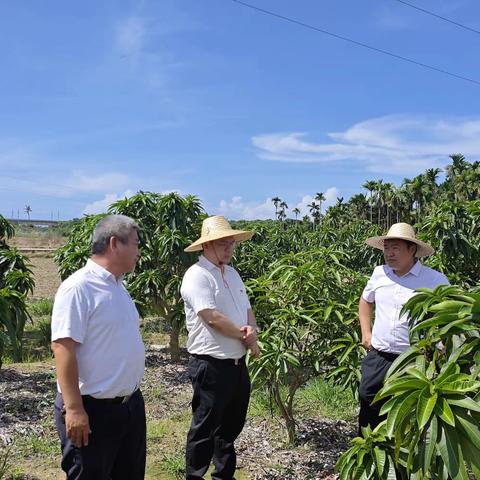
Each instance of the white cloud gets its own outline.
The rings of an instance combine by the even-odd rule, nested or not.
[[[241,196],[234,196],[230,201],[222,200],[215,214],[220,214],[230,219],[236,220],[240,219],[247,220],[254,220],[275,219],[275,207],[271,198],[267,198],[264,202],[252,202],[244,201]],[[301,218],[305,215],[310,215],[308,206],[315,199],[310,195],[304,195],[299,202],[290,204],[287,200],[289,207],[286,212],[288,217],[294,218],[293,209],[297,207],[300,211],[299,218]],[[330,205],[334,204],[339,193],[337,187],[330,187],[324,193],[326,199],[322,204],[322,213]]]
[[[448,163],[448,154],[459,153],[472,157],[480,157],[480,118],[458,118],[453,117],[443,118],[428,116],[389,115],[360,122],[342,132],[327,133],[328,141],[315,143],[307,141],[305,132],[272,133],[252,137],[252,143],[257,149],[258,156],[263,159],[295,163],[324,163],[344,161],[355,161],[371,172],[410,175],[416,174],[426,169]]]
[[[60,197],[72,197],[79,194],[86,193],[101,193],[111,191],[118,191],[128,187],[131,181],[129,176],[125,174],[117,172],[112,172],[100,174],[91,173],[87,174],[77,171],[70,176],[63,179],[55,178],[53,181],[48,178],[37,178],[35,182],[31,182],[25,179],[24,189],[33,193],[52,195]]]
[[[83,210],[83,214],[94,214],[105,213],[110,205],[118,200],[130,197],[135,193],[131,190],[126,190],[123,195],[118,195],[115,193],[109,193],[105,195],[103,199],[95,201],[87,205]]]
[[[339,190],[335,187],[330,187],[324,192],[323,192],[326,200],[322,202],[321,209],[323,214],[327,207],[336,203],[336,200],[339,195]],[[299,219],[305,215],[311,216],[310,214],[310,210],[308,206],[314,201],[318,203],[314,198],[314,196],[308,195],[304,195],[301,201],[297,203],[295,207],[300,210]]]
[[[229,201],[221,200],[217,213],[225,216],[230,219],[242,219],[247,220],[264,219],[275,218],[275,208],[270,198],[267,198],[264,203],[245,202],[241,196],[235,196]]]

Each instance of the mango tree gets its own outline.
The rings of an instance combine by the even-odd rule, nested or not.
[[[130,276],[128,286],[130,292],[142,309],[161,316],[170,328],[170,350],[172,359],[178,360],[180,356],[179,345],[179,336],[184,319],[183,304],[180,293],[181,280],[188,267],[193,264],[196,258],[194,254],[184,252],[184,248],[194,241],[199,236],[201,220],[205,217],[199,200],[193,194],[182,197],[176,193],[163,195],[141,192],[134,196],[114,203],[109,209],[110,213],[117,213],[127,215],[137,220],[141,229],[141,257],[135,273]]]
[[[268,273],[255,280],[250,281],[248,285],[260,328],[259,339],[262,354],[259,358],[252,361],[252,377],[257,386],[263,385],[268,388],[285,421],[289,442],[293,443],[295,439],[295,430],[294,397],[299,388],[315,375],[326,370],[325,360],[328,358],[333,339],[340,336],[343,326],[339,318],[350,309],[345,300],[351,297],[358,298],[360,285],[358,275],[342,265],[347,254],[329,247],[303,253],[286,255],[272,264]]]
[[[4,217],[0,216],[0,368],[5,349],[8,345],[11,350],[14,361],[22,361],[22,343],[25,324],[29,317],[26,307],[26,298],[28,293],[33,291],[34,282],[28,259],[15,248],[10,247],[7,242],[14,234],[14,227]]]
[[[388,373],[383,389],[377,394],[375,401],[386,401],[380,411],[388,417],[373,432],[369,429],[364,430],[364,439],[354,439],[354,446],[341,457],[337,465],[342,478],[414,478],[469,479],[468,469],[480,478],[480,365],[480,290],[465,291],[453,286],[440,286],[433,290],[422,289],[404,307],[411,320],[411,347],[395,361]],[[357,447],[375,444],[367,453]],[[392,476],[391,464],[393,458],[396,476]]]
[[[199,200],[191,194],[183,197],[176,193],[163,195],[150,192],[140,192],[133,196],[117,201],[109,207],[109,213],[126,215],[137,221],[141,230],[141,255],[135,272],[126,276],[126,285],[142,315],[149,313],[162,317],[170,329],[170,350],[173,359],[179,359],[179,335],[183,319],[183,306],[180,294],[180,285],[184,272],[196,260],[194,255],[186,253],[182,250],[199,236],[200,226],[204,213]],[[95,225],[103,215],[86,216],[73,230],[66,245],[57,251],[55,258],[63,279],[84,265],[90,254],[91,236]]]

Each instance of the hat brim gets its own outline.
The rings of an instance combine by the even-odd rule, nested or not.
[[[416,252],[415,257],[419,258],[429,256],[434,253],[434,249],[428,244],[420,240],[405,236],[379,236],[375,237],[371,237],[366,240],[365,243],[370,246],[378,249],[384,251],[384,240],[393,239],[398,239],[415,243],[418,247]]]
[[[192,252],[199,251],[203,250],[203,244],[211,241],[218,240],[222,238],[233,237],[237,243],[240,243],[247,240],[251,239],[255,232],[250,231],[232,230],[223,230],[223,231],[206,236],[200,238],[183,250],[186,252]]]

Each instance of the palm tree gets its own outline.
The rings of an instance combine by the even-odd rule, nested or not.
[[[373,207],[372,203],[373,193],[376,187],[376,181],[372,180],[369,180],[362,185],[370,194],[369,198],[370,210],[370,222],[373,222]]]
[[[422,209],[423,201],[424,201],[427,182],[426,183],[425,178],[423,175],[419,175],[414,177],[410,184],[411,193],[416,205],[416,211],[417,221],[419,221]]]
[[[272,200],[273,204],[274,202],[275,210],[275,215],[278,220],[278,207],[281,202],[281,199],[278,197],[274,197]]]
[[[24,210],[28,217],[28,220],[30,220],[30,214],[32,211],[31,207],[29,206],[31,205],[26,205],[24,209]]]
[[[317,218],[318,220],[319,209],[319,205],[313,201],[312,202],[312,203],[308,205],[310,213],[313,219],[313,229],[315,229]]]
[[[367,197],[362,193],[356,194],[351,197],[349,201],[349,204],[353,214],[355,216],[363,219],[366,218],[366,215],[369,203]]]
[[[299,213],[300,215],[300,210],[296,207],[291,211],[293,212],[295,216],[295,220],[299,219],[298,218]]]
[[[392,183],[385,183],[382,188],[383,192],[383,198],[384,202],[383,202],[386,209],[385,220],[386,218],[386,228],[389,228],[390,224],[390,208],[392,205],[392,198],[394,193],[395,185]]]
[[[375,200],[378,212],[378,218],[377,222],[379,226],[380,225],[381,219],[381,208],[383,205],[383,192],[384,188],[383,179],[379,179],[379,180],[375,182],[374,198]]]
[[[315,199],[318,203],[319,201],[319,212],[321,215],[321,212],[322,202],[326,200],[326,198],[323,192],[317,192],[315,196]]]

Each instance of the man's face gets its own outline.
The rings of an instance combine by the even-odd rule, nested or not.
[[[233,256],[235,250],[236,242],[233,236],[232,236],[210,242],[209,247],[218,261],[224,264],[228,264]]]
[[[405,241],[398,239],[389,239],[384,241],[384,257],[388,266],[394,270],[403,271],[407,269],[411,266],[416,249],[415,245],[410,245]]]
[[[132,229],[129,234],[127,243],[122,243],[118,238],[116,243],[117,247],[117,258],[122,271],[125,273],[133,272],[139,257],[139,240],[138,235],[136,230]]]

